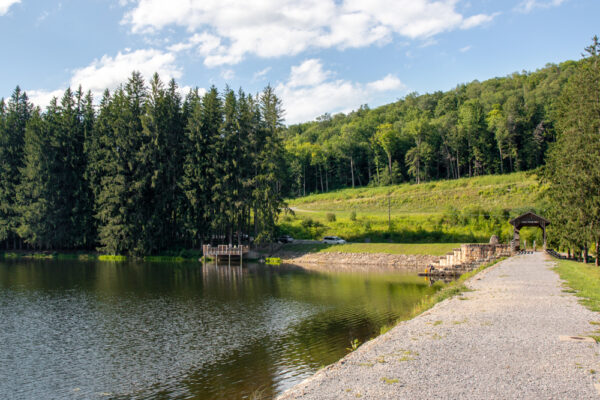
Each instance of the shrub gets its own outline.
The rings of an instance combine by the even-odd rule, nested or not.
[[[356,221],[357,217],[356,211],[353,210],[350,214],[350,220],[352,221]]]
[[[327,221],[330,222],[334,222],[336,221],[336,217],[335,213],[327,213],[326,216]]]

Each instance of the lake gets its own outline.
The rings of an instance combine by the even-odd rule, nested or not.
[[[0,260],[0,397],[15,399],[45,398],[102,399],[180,398],[205,399],[271,398],[346,355],[354,338],[362,342],[378,334],[381,327],[409,314],[416,303],[437,289],[415,274],[368,272],[362,269],[339,272],[325,272],[290,266],[245,265],[241,267],[203,266],[199,263],[165,263],[33,260]]]

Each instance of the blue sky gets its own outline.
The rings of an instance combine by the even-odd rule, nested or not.
[[[0,66],[0,97],[8,97],[18,83],[36,104],[45,107],[53,96],[59,96],[69,86],[82,86],[99,97],[104,88],[115,89],[135,68],[147,77],[157,71],[165,81],[175,77],[183,93],[191,87],[207,88],[214,84],[220,89],[227,85],[253,93],[270,83],[283,100],[288,124],[310,120],[324,113],[347,112],[365,103],[373,107],[391,102],[413,91],[421,93],[450,89],[461,83],[507,75],[516,71],[539,69],[547,63],[580,58],[583,49],[598,32],[597,17],[600,13],[600,0],[298,0],[0,0],[0,29],[2,62]]]

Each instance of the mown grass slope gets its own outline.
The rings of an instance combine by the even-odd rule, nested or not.
[[[534,173],[521,172],[512,174],[484,176],[418,184],[406,184],[384,187],[346,189],[288,200],[292,213],[283,214],[280,225],[281,231],[297,238],[319,239],[324,235],[332,234],[341,236],[348,240],[359,242],[448,243],[480,242],[487,241],[492,234],[496,234],[504,241],[511,237],[512,229],[508,222],[510,218],[529,210],[537,210],[540,194],[545,190]],[[542,239],[536,230],[523,230],[521,236],[529,241]],[[391,211],[391,223],[388,223],[388,204]]]
[[[353,210],[357,212],[373,214],[388,214],[388,195],[393,213],[443,213],[449,207],[463,208],[477,206],[486,209],[512,209],[527,208],[535,205],[540,189],[537,175],[520,172],[506,175],[492,175],[454,180],[447,180],[418,184],[405,184],[383,187],[372,187],[340,190],[327,193],[311,195],[294,199],[287,201],[290,207],[302,210],[324,212],[331,211],[345,213],[349,213]]]

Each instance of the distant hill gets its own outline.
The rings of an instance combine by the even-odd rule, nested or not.
[[[451,90],[424,94],[412,93],[395,102],[372,109],[365,105],[348,114],[322,115],[314,121],[289,126],[282,132],[286,149],[287,171],[283,185],[284,192],[290,197],[326,192],[348,187],[381,186],[405,182],[424,182],[481,175],[500,174],[531,170],[545,164],[547,149],[557,138],[556,117],[562,89],[581,65],[581,61],[566,61],[559,64],[550,64],[534,72],[515,73],[508,76],[462,84]]]

